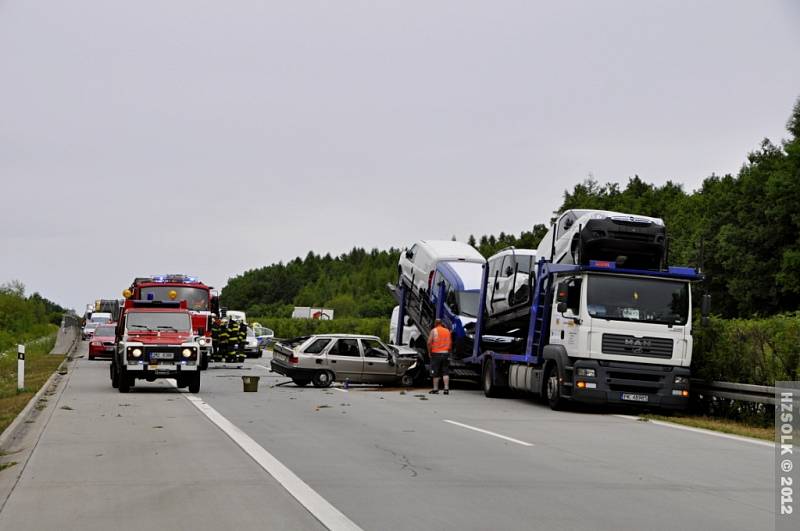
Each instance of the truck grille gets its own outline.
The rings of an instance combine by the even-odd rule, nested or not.
[[[615,354],[661,358],[668,359],[672,357],[673,345],[673,340],[668,338],[661,338],[647,337],[637,338],[633,336],[614,334],[603,334],[602,339],[602,352],[606,354]]]

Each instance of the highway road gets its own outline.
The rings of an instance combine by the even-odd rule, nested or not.
[[[213,368],[204,373],[200,395],[176,391],[168,382],[139,383],[131,394],[120,394],[110,386],[107,361],[77,360],[49,417],[28,462],[2,472],[22,475],[0,511],[0,529],[224,529],[325,529],[404,530],[446,529],[605,530],[753,530],[773,527],[773,450],[768,444],[691,431],[598,412],[557,412],[528,399],[487,399],[476,389],[457,389],[449,396],[428,396],[425,390],[366,388],[297,388],[285,378],[267,373],[268,359],[249,360],[243,368]],[[242,374],[262,375],[259,393],[242,393]]]

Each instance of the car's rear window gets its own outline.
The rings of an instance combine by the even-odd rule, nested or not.
[[[112,326],[102,326],[97,328],[95,334],[98,336],[114,336],[115,334],[115,328]]]

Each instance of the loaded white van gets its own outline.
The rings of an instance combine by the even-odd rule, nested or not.
[[[420,240],[407,249],[401,254],[398,265],[399,283],[403,283],[412,288],[415,293],[430,292],[437,266],[440,262],[458,262],[483,264],[487,261],[475,248],[463,242],[440,240]]]
[[[536,261],[537,261],[536,251],[531,249],[516,249],[511,246],[495,254],[487,260],[489,273],[485,305],[488,315],[492,316],[501,314],[513,308],[530,303],[532,288],[535,282]]]

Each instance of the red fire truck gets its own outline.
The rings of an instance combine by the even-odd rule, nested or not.
[[[201,370],[206,370],[212,349],[211,325],[219,312],[218,296],[211,286],[206,285],[195,277],[182,274],[167,274],[135,278],[130,287],[123,292],[126,299],[148,301],[177,302],[185,301],[188,309],[192,316],[192,326],[198,337],[201,358],[200,363]]]

